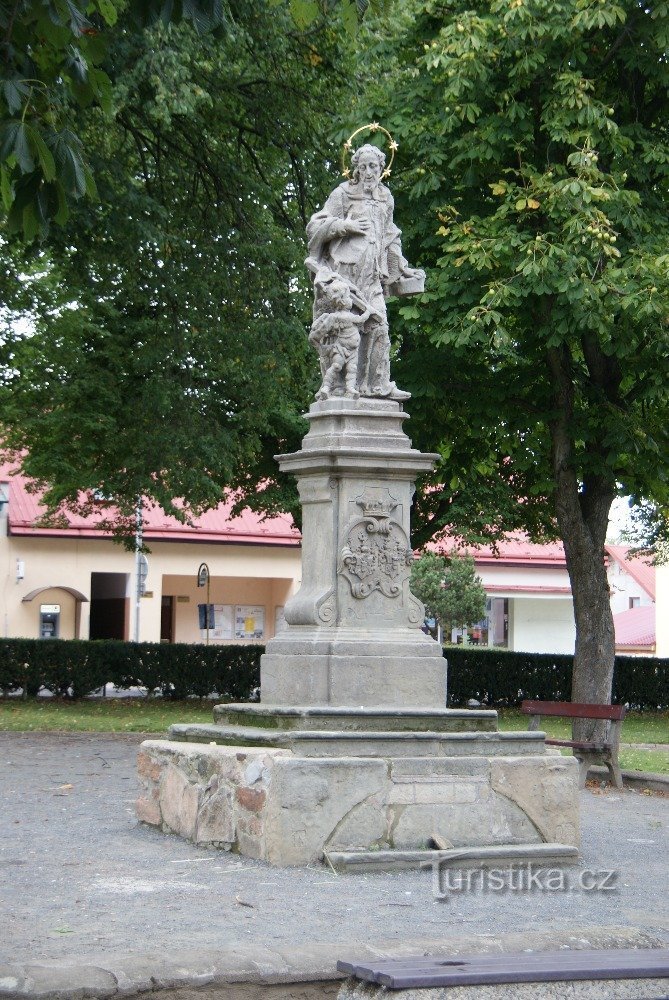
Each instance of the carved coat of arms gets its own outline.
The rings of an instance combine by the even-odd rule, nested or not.
[[[413,555],[407,536],[402,527],[389,518],[397,503],[387,490],[367,491],[355,501],[362,509],[362,517],[355,519],[348,529],[345,542],[341,550],[338,571],[348,580],[353,597],[364,598],[377,591],[390,598],[399,596],[402,592],[404,581],[408,577]]]

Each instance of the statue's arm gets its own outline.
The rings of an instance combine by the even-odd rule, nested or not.
[[[307,225],[307,233],[309,256],[318,259],[322,257],[326,245],[331,241],[344,235],[348,230],[344,219],[345,211],[343,194],[340,189],[336,189],[329,197],[322,209],[314,214]]]

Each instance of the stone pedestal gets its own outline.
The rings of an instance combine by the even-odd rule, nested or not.
[[[403,864],[421,857],[432,842],[479,850],[481,856],[535,857],[538,850],[572,863],[579,840],[577,761],[546,750],[543,732],[499,733],[496,712],[446,709],[446,661],[438,644],[421,631],[425,610],[408,588],[412,557],[409,517],[416,475],[431,470],[435,456],[417,452],[401,428],[407,415],[398,400],[339,398],[314,403],[309,412],[310,429],[299,452],[278,457],[282,469],[296,474],[303,508],[302,583],[284,611],[288,627],[268,642],[261,664],[261,704],[217,705],[212,724],[171,726],[168,742],[145,742],[138,761],[143,793],[138,803],[139,818],[203,845],[222,847],[278,865],[305,864],[335,851],[368,865],[383,851]]]
[[[279,706],[298,705],[444,707],[446,702],[446,665],[438,644],[421,631],[425,610],[408,588],[412,555],[410,540],[410,511],[416,475],[430,471],[437,456],[415,451],[401,426],[407,415],[398,401],[336,398],[313,404],[309,412],[310,430],[299,453],[277,457],[282,470],[296,474],[303,513],[302,588],[285,606],[286,630],[269,641],[261,663],[261,702]]]

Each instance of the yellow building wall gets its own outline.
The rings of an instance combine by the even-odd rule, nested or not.
[[[150,544],[145,596],[139,602],[139,637],[141,641],[160,641],[161,599],[163,594],[190,598],[188,602],[175,602],[176,620],[175,641],[200,641],[196,604],[205,602],[205,590],[196,587],[197,569],[202,562],[207,562],[211,575],[211,603],[260,605],[265,607],[266,639],[273,634],[275,612],[299,586],[301,550],[297,547],[155,542]],[[110,540],[7,536],[5,518],[0,523],[0,634],[9,637],[38,637],[40,604],[60,604],[60,638],[88,638],[92,572],[128,574],[129,638],[134,636],[135,610],[135,556]],[[70,587],[82,594],[86,601],[78,601],[61,588]],[[48,588],[26,603],[23,598],[39,588]],[[17,580],[17,559],[23,563],[24,579]]]

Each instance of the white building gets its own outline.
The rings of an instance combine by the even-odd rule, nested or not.
[[[100,517],[81,518],[69,514],[63,527],[42,527],[39,498],[27,490],[24,477],[10,476],[8,468],[0,469],[0,489],[7,498],[0,513],[0,634],[10,637],[110,638],[127,639],[134,637],[138,620],[140,641],[185,642],[206,641],[263,642],[281,628],[283,605],[300,584],[300,536],[290,517],[282,515],[264,520],[247,510],[239,517],[231,517],[229,506],[223,505],[199,518],[191,525],[184,525],[155,508],[144,512],[144,539],[150,550],[141,597],[137,597],[136,556],[112,540],[99,526]],[[210,573],[209,587],[198,587],[198,568],[206,562]]]
[[[61,527],[45,527],[40,521],[43,510],[22,476],[11,476],[9,467],[0,467],[0,634],[8,637],[133,638],[139,621],[139,640],[159,642],[264,642],[282,627],[285,601],[299,586],[301,574],[300,534],[286,515],[263,519],[249,511],[232,518],[229,505],[222,505],[185,526],[156,508],[144,512],[144,538],[150,549],[142,596],[138,599],[135,556],[114,542],[100,527],[101,516],[85,518],[69,515]],[[496,553],[489,548],[471,549],[487,595],[487,618],[469,631],[470,642],[528,652],[573,653],[575,637],[572,597],[562,543],[536,544],[517,534],[501,542]],[[648,640],[648,618],[655,613],[655,569],[629,556],[623,546],[606,546],[613,612],[625,615],[620,651],[651,654],[655,651],[655,636]],[[669,655],[669,613],[658,616],[657,655]],[[669,611],[669,568],[658,573],[658,601]],[[198,587],[197,574],[202,562],[209,566],[209,589]],[[446,553],[455,548],[448,540],[432,547]]]

